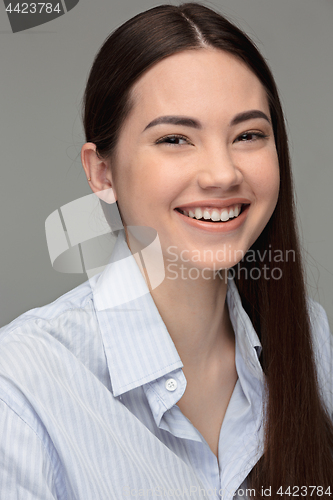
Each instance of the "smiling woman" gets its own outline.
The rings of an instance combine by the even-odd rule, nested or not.
[[[17,491],[31,492],[30,498],[120,499],[126,496],[168,496],[226,498],[258,497],[285,498],[291,494],[319,498],[333,495],[332,358],[331,336],[325,310],[306,295],[294,210],[292,178],[284,119],[276,85],[265,61],[249,38],[226,18],[199,3],[157,6],[130,19],[109,36],[95,58],[83,98],[83,117],[86,139],[80,157],[92,191],[104,201],[103,193],[112,191],[124,229],[119,231],[109,266],[101,273],[48,306],[30,311],[3,329],[2,336],[0,389],[3,393],[2,421],[5,429],[0,446],[5,461],[1,470],[5,499],[21,498]],[[143,245],[147,229],[156,234],[155,245]],[[108,220],[108,204],[101,202]],[[159,279],[161,261],[163,265],[163,279]]]

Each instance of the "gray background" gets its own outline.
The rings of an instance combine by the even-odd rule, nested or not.
[[[0,145],[1,169],[0,224],[1,236],[0,327],[28,309],[46,304],[88,279],[85,274],[61,274],[52,268],[47,249],[44,226],[46,218],[55,210],[71,201],[91,193],[80,160],[80,149],[85,140],[80,120],[80,104],[88,72],[97,51],[109,33],[128,19],[141,11],[163,3],[150,0],[81,0],[75,8],[63,16],[48,23],[20,33],[12,33],[3,2],[0,2]],[[333,100],[332,93],[333,71],[332,57],[333,39],[333,0],[215,0],[203,3],[224,13],[250,35],[270,64],[278,85],[288,124],[302,242],[307,268],[307,279],[309,294],[326,308],[332,331],[333,321],[333,265],[332,202],[333,170],[332,133]]]

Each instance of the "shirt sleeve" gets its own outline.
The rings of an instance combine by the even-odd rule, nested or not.
[[[317,369],[318,379],[323,401],[326,406],[333,422],[333,337],[329,325],[327,315],[323,307],[318,303],[311,300],[310,309],[310,315],[313,334],[313,342]]]
[[[0,401],[0,497],[7,500],[51,500],[63,498],[57,495],[57,491],[52,462],[49,456],[48,452],[43,443],[34,430],[1,399]]]

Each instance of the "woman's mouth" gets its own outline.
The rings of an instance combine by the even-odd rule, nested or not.
[[[196,220],[207,221],[215,223],[225,223],[231,219],[236,218],[240,215],[244,207],[248,206],[244,204],[236,204],[222,209],[212,208],[203,208],[199,207],[188,210],[183,210],[178,208],[174,209],[186,216]]]
[[[185,210],[186,209],[174,208],[175,212],[178,213],[182,221],[188,225],[210,232],[225,232],[232,231],[239,228],[245,220],[249,211],[250,204],[242,204],[239,203],[226,207],[220,209],[209,207],[195,207]]]

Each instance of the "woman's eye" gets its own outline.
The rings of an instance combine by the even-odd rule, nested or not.
[[[156,142],[156,144],[166,143],[168,145],[176,145],[174,146],[183,145],[178,141],[184,141],[189,144],[190,144],[187,138],[183,136],[179,135],[171,135],[163,137]]]
[[[261,132],[255,131],[257,132],[252,131],[254,132],[248,131],[250,132],[246,132],[240,135],[234,142],[252,142],[256,141],[260,139],[264,139],[269,137],[269,136]]]

